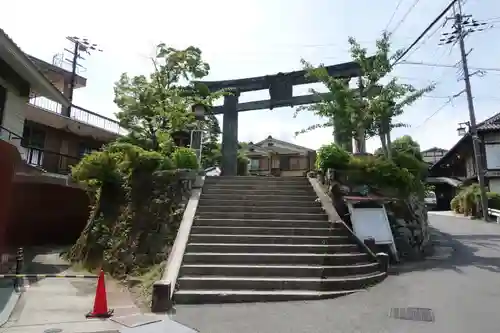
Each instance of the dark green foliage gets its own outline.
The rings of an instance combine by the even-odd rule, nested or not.
[[[481,201],[480,196],[480,188],[478,184],[473,184],[466,187],[461,188],[457,195],[452,199],[451,203],[451,208],[454,212],[458,213],[463,214],[467,216],[479,217],[478,210]],[[500,209],[500,194],[493,192],[487,192],[488,202],[488,207],[494,209]]]
[[[177,169],[198,169],[199,166],[195,152],[189,148],[179,147],[174,150],[172,155],[172,159],[174,164]]]
[[[316,167],[318,170],[325,171],[330,168],[339,170],[338,169],[342,170],[346,169],[351,157],[349,153],[334,143],[332,143],[327,145],[323,145],[317,152]]]

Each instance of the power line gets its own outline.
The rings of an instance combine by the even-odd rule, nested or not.
[[[450,98],[442,105],[437,109],[420,124],[412,129],[415,130],[422,127],[423,126],[431,119],[435,116],[453,101],[451,97],[447,97]]]
[[[401,25],[406,19],[408,16],[419,2],[421,0],[415,0],[408,10],[403,16],[399,22],[398,20],[398,22],[394,28],[391,32],[391,35],[394,34]]]
[[[425,66],[431,67],[452,68],[456,68],[457,64],[452,65],[450,64],[441,64],[422,62],[402,61],[401,60],[400,64],[408,65],[412,65]],[[476,70],[485,71],[489,71],[500,72],[500,68],[490,67],[469,67],[469,69]]]
[[[399,8],[402,3],[402,0],[399,0],[394,11],[393,12],[384,30],[387,31],[395,16],[395,15]]]
[[[432,21],[429,25],[417,38],[411,45],[396,58],[393,64],[393,66],[394,66],[413,49],[416,45],[432,28],[437,22],[443,18],[446,14],[453,6],[457,1],[458,0],[452,0],[450,4]]]

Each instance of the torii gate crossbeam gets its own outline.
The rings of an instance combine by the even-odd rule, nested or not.
[[[213,92],[222,89],[229,89],[233,91],[233,94],[224,97],[224,105],[212,108],[213,114],[223,114],[222,151],[222,175],[227,176],[237,176],[238,127],[238,112],[248,111],[262,109],[271,109],[278,107],[293,106],[316,103],[321,100],[321,96],[313,95],[293,96],[293,86],[318,82],[318,80],[308,76],[305,70],[291,72],[250,78],[220,81],[203,81],[199,83],[205,84]],[[359,76],[361,71],[359,65],[355,62],[349,62],[325,67],[329,75],[339,78],[344,78],[348,79]],[[238,103],[239,93],[258,90],[269,90],[270,99],[243,103]]]

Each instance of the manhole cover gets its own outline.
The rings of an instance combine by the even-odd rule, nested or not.
[[[417,321],[433,322],[435,318],[432,310],[427,308],[392,308],[390,312],[390,316],[397,319]]]

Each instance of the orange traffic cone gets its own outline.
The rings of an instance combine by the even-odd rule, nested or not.
[[[98,279],[95,298],[94,303],[93,310],[86,315],[87,318],[108,318],[112,316],[114,310],[108,309],[107,303],[107,299],[105,283],[105,278],[103,270],[101,270]]]

